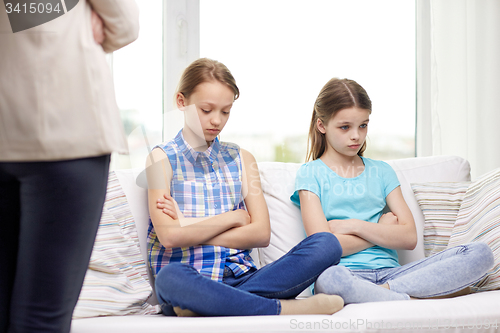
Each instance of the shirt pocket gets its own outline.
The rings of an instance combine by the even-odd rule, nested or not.
[[[171,184],[171,195],[176,201],[184,217],[203,217],[207,216],[206,201],[207,201],[208,193],[207,185],[205,181],[183,181],[173,180]]]
[[[220,182],[220,193],[219,197],[221,201],[221,206],[225,208],[226,211],[233,210],[244,207],[243,199],[242,194],[242,182],[239,180],[232,180],[230,181],[224,181]]]

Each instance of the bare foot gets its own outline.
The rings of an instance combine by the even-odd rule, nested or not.
[[[173,309],[177,316],[180,317],[196,317],[200,316],[200,315],[188,309],[182,309],[179,307],[174,307]]]
[[[344,305],[344,301],[340,296],[334,295],[321,294],[317,294],[305,299],[280,300],[281,304],[281,315],[311,314],[332,314],[342,309]]]

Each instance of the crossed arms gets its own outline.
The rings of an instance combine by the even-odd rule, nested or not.
[[[151,153],[146,164],[146,172],[148,180],[148,203],[151,219],[160,242],[166,248],[194,246],[204,244],[243,249],[268,246],[270,238],[270,226],[268,210],[261,188],[259,173],[255,159],[250,153],[242,149],[241,153],[243,170],[242,189],[247,211],[240,209],[223,213],[218,215],[199,218],[186,218],[179,210],[176,202],[170,195],[170,184],[172,177],[172,169],[167,156],[163,150],[156,148]],[[378,224],[355,219],[326,221],[319,197],[306,190],[299,191],[302,218],[307,236],[319,232],[330,232],[336,235],[343,249],[343,256],[355,253],[375,245],[393,249],[412,249],[416,246],[417,238],[413,217],[402,195],[401,188],[397,187],[385,198],[392,213],[383,214]]]
[[[413,249],[416,245],[417,241],[417,237],[415,225],[412,214],[403,198],[400,187],[396,187],[386,198],[387,203],[391,211],[380,218],[378,223],[372,223],[356,219],[342,220],[333,220],[327,221],[323,211],[319,197],[315,194],[306,190],[299,191],[302,218],[307,236],[319,232],[331,232],[337,237],[343,249],[343,256],[353,254],[375,245],[392,249]]]
[[[167,156],[163,150],[156,148],[151,153],[146,164],[146,172],[148,180],[148,204],[150,216],[157,235],[161,244],[166,248],[195,246],[204,244],[209,245],[217,245],[231,248],[246,249],[268,246],[270,238],[270,224],[267,206],[261,188],[259,174],[256,161],[252,154],[242,149],[240,153],[243,168],[242,177],[242,192],[247,210],[240,209],[223,213],[218,215],[199,218],[185,218],[179,210],[176,202],[170,195],[170,184],[172,177],[172,169]]]

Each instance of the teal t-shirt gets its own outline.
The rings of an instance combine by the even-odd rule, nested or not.
[[[377,224],[385,208],[387,195],[400,185],[396,173],[387,163],[362,157],[365,168],[356,178],[343,178],[330,168],[320,159],[309,162],[301,166],[297,173],[295,185],[295,191],[291,197],[292,202],[300,207],[298,190],[307,190],[317,195],[320,199],[324,214],[327,220],[340,219],[359,219]],[[374,269],[394,267],[399,266],[397,252],[396,250],[384,248],[379,246],[374,246],[357,253],[342,258],[339,264],[354,270],[361,269]]]

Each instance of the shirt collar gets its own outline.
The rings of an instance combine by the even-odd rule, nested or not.
[[[204,151],[197,151],[189,145],[189,143],[185,140],[181,129],[174,140],[180,150],[192,164],[195,164],[198,158],[203,157],[203,156],[213,162],[217,160],[216,158],[220,150],[220,143],[218,138],[216,137],[210,146]]]

